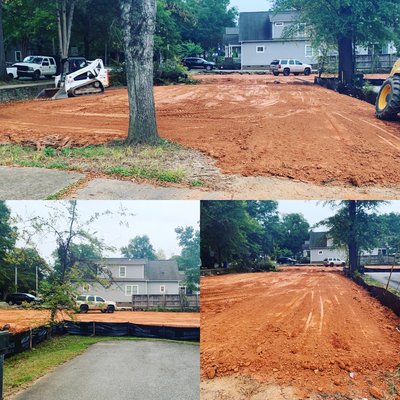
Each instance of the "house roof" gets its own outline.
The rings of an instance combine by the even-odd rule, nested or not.
[[[310,235],[310,241],[309,239],[310,245],[310,249],[323,248],[327,248],[327,232],[312,232],[311,230]]]
[[[298,12],[294,11],[282,11],[284,12],[272,13],[270,14],[269,18],[271,22],[291,22],[295,21],[298,16]]]
[[[100,260],[101,261],[108,265],[143,265],[147,263],[149,261],[146,259],[137,259],[119,258],[107,258]]]
[[[255,41],[272,40],[272,32],[271,25],[268,12],[244,12],[239,14],[239,39],[241,42],[248,41]]]
[[[226,27],[225,30],[225,34],[228,35],[238,35],[239,33],[239,27]]]
[[[183,279],[177,265],[176,260],[156,260],[154,261],[149,261],[145,266],[145,278],[150,281],[179,281]]]

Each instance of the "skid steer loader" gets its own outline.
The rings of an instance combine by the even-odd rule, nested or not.
[[[391,120],[397,117],[395,116],[400,113],[400,58],[395,64],[390,74],[390,76],[383,84],[379,92],[376,102],[376,114],[379,119],[387,120]]]
[[[109,76],[102,60],[98,59],[88,62],[82,58],[71,58],[63,60],[60,75],[56,76],[55,83],[55,88],[47,89],[42,90],[36,98],[40,100],[50,100],[64,99],[70,97],[75,97],[93,94],[104,93],[104,88],[109,86]]]

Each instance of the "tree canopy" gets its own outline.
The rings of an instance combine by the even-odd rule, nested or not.
[[[399,26],[400,4],[397,0],[384,0],[380,1],[362,0],[344,0],[322,1],[294,0],[274,0],[274,7],[276,11],[289,10],[295,10],[300,13],[295,25],[297,31],[304,30],[304,26],[314,45],[318,48],[321,44],[336,47],[339,53],[339,77],[345,83],[352,83],[355,62],[354,57],[355,45],[383,44],[392,41],[400,44],[400,31]]]
[[[121,248],[121,252],[123,256],[132,259],[143,259],[156,260],[156,253],[154,248],[150,241],[150,238],[146,235],[141,235],[143,236],[138,235],[133,238],[129,242],[127,246]]]

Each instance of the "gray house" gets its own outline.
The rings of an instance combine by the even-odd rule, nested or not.
[[[329,237],[328,232],[315,232],[311,231],[309,240],[305,242],[305,244],[303,247],[303,255],[310,258],[310,264],[320,264],[326,258],[339,258],[346,261],[347,255],[345,248],[340,248],[334,247],[332,238]]]
[[[152,261],[144,259],[110,258],[101,261],[102,270],[107,270],[111,278],[111,282],[106,288],[94,281],[87,281],[85,285],[79,290],[81,294],[89,294],[102,296],[107,300],[119,303],[126,303],[130,302],[134,294],[146,295],[161,294],[179,294],[186,289],[183,285],[186,276],[178,270],[178,266],[175,260],[160,260]]]
[[[284,30],[292,25],[296,17],[296,13],[291,11],[277,13],[269,12],[248,12],[240,13],[239,20],[239,41],[241,44],[241,57],[242,69],[268,69],[272,60],[282,58],[294,58],[308,64],[317,64],[316,55],[310,43],[305,36],[305,32],[301,32],[292,38],[284,38]]]

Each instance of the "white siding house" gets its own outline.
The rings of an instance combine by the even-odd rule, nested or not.
[[[339,258],[346,261],[347,257],[347,251],[343,248],[338,248],[334,246],[333,241],[329,236],[327,232],[312,232],[311,230],[309,239],[304,247],[304,255],[310,257],[310,264],[318,264],[322,263],[325,258]]]
[[[147,294],[151,295],[156,294],[177,294],[186,289],[182,286],[185,280],[185,276],[179,270],[175,260],[161,260],[151,261],[144,259],[133,260],[124,258],[111,258],[99,261],[99,265],[108,272],[111,279],[106,279],[110,281],[105,287],[94,281],[87,281],[79,291],[83,294],[98,295],[103,297],[107,300],[117,302],[118,304],[129,303],[133,294]]]

